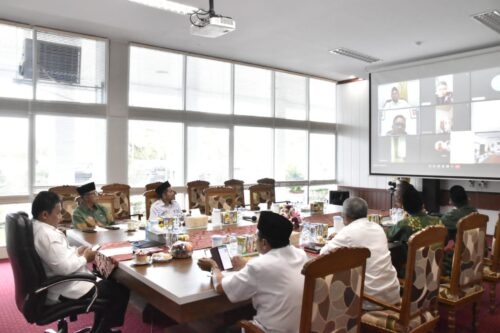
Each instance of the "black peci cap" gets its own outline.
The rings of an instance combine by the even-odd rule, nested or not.
[[[77,192],[81,195],[80,196],[86,195],[85,194],[96,190],[96,187],[94,182],[90,182],[90,183],[85,184],[77,188]]]

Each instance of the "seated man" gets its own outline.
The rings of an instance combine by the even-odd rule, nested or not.
[[[78,248],[70,246],[63,232],[56,228],[61,220],[61,203],[57,194],[47,191],[42,191],[35,198],[32,205],[34,242],[35,249],[40,258],[47,277],[62,276],[77,273],[89,272],[86,264],[94,260],[95,252],[88,247],[83,246]],[[129,297],[129,290],[121,285],[109,280],[100,280],[97,285],[99,298],[109,300],[109,306],[108,310],[95,313],[93,332],[105,333],[110,332],[111,328],[123,325],[124,319]],[[57,285],[48,290],[48,300],[52,303],[56,303],[65,298],[70,299],[91,298],[95,291],[93,285],[87,282],[75,281]]]
[[[158,217],[176,217],[182,214],[182,211],[178,203],[175,199],[176,192],[172,189],[170,183],[166,181],[156,188],[155,191],[159,199],[151,205],[150,212],[150,219],[154,219]]]
[[[379,224],[368,221],[367,216],[368,209],[366,201],[357,197],[346,199],[343,204],[343,212],[344,226],[321,250],[321,254],[325,253],[339,247],[366,247],[370,250],[371,254],[366,263],[364,293],[371,296],[376,297],[390,304],[395,304],[400,302],[400,288],[395,268],[392,264],[386,236],[382,228]],[[373,304],[364,301],[363,308],[368,310],[376,308]]]
[[[292,230],[292,224],[284,216],[268,211],[260,212],[257,228],[257,250],[261,255],[247,262],[240,257],[233,257],[232,261],[237,272],[223,277],[217,264],[213,259],[201,258],[198,263],[201,269],[213,272],[213,282],[217,292],[225,294],[231,302],[236,302],[251,299],[256,312],[253,322],[267,332],[278,332],[287,333],[299,331],[299,327],[304,279],[301,273],[302,268],[308,259],[304,251],[290,245],[289,240]]]
[[[406,258],[407,254],[407,243],[410,236],[416,232],[421,230],[430,225],[442,224],[439,218],[428,215],[424,208],[422,199],[418,191],[411,184],[409,187],[402,193],[402,202],[403,208],[407,214],[407,216],[398,222],[388,230],[387,237],[390,242],[398,241],[402,243],[403,249],[403,257]],[[404,277],[404,266],[402,271],[398,272],[400,277]]]
[[[81,202],[79,206],[74,210],[72,218],[72,223],[74,227],[80,230],[89,229],[93,229],[96,225],[105,226],[113,224],[113,217],[112,212],[110,212],[103,206],[96,203],[97,194],[95,184],[96,183],[92,182],[76,188],[80,196]]]
[[[451,272],[453,253],[453,245],[456,238],[457,224],[460,219],[474,212],[477,212],[477,209],[469,205],[467,195],[464,188],[460,185],[456,185],[451,187],[449,191],[450,197],[450,202],[455,208],[442,216],[441,219],[448,231],[447,243],[451,244],[447,248],[447,250],[443,259],[443,270],[442,275],[446,275],[449,276]]]

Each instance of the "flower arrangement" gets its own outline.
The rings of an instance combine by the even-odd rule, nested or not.
[[[295,230],[299,229],[302,221],[300,214],[300,211],[290,204],[282,204],[281,206],[280,204],[280,209],[279,214],[285,217],[291,221]]]

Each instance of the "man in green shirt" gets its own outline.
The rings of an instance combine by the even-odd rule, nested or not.
[[[444,253],[445,255],[443,259],[443,270],[442,275],[450,275],[453,255],[453,245],[456,238],[457,224],[460,219],[474,212],[477,212],[477,209],[469,205],[467,195],[463,187],[459,185],[456,185],[451,187],[449,191],[450,197],[450,202],[455,208],[443,215],[441,219],[448,231],[447,243],[453,242],[446,247],[450,249]]]
[[[422,199],[419,193],[412,185],[408,185],[408,188],[402,193],[402,204],[407,216],[401,220],[395,225],[390,228],[387,232],[388,241],[393,242],[398,241],[402,243],[403,251],[403,258],[407,258],[407,243],[412,234],[425,228],[430,225],[438,225],[442,223],[438,218],[428,215],[424,208]],[[398,273],[398,277],[404,277],[404,272],[405,268],[404,265]]]
[[[103,206],[96,203],[97,194],[95,184],[96,183],[92,182],[76,188],[82,200],[73,213],[72,219],[72,223],[74,227],[80,230],[91,229],[95,228],[96,225],[102,226],[106,226],[114,223],[112,214]]]

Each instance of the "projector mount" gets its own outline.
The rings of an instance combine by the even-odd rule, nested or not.
[[[198,10],[190,14],[190,21],[193,26],[199,27],[201,28],[206,26],[210,24],[210,18],[217,17],[222,17],[222,16],[215,13],[214,6],[214,0],[209,0],[209,9],[208,11],[201,9]]]

